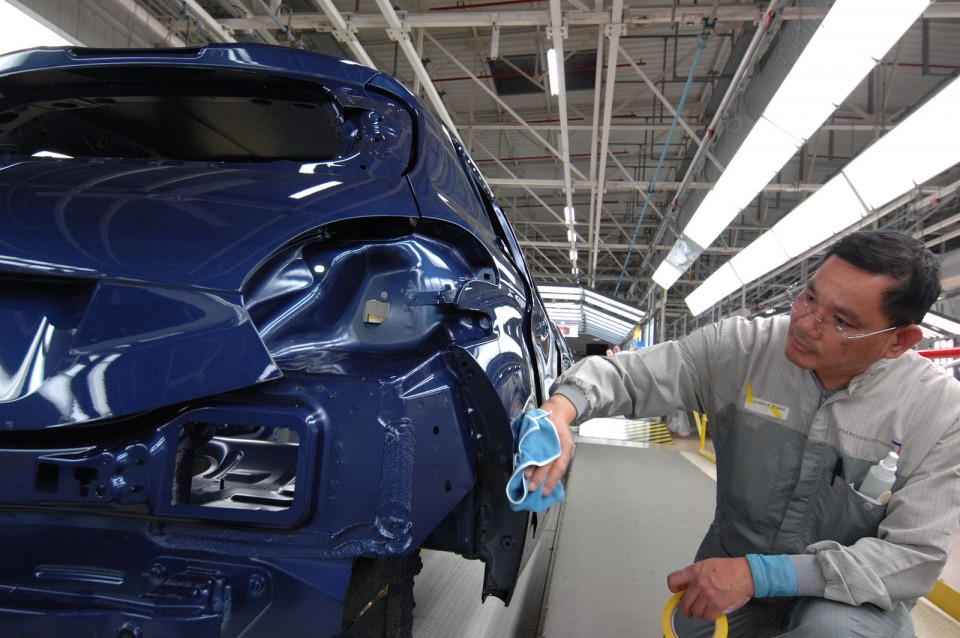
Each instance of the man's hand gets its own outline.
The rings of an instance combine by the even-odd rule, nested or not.
[[[753,597],[754,591],[752,574],[746,558],[712,558],[694,564],[668,575],[668,586],[671,592],[686,591],[679,602],[678,608],[683,615],[689,618],[697,617],[706,620],[713,620],[744,605]]]
[[[568,399],[561,395],[553,395],[539,407],[550,414],[549,419],[556,427],[561,447],[560,456],[552,462],[539,467],[532,466],[525,469],[524,474],[528,479],[528,489],[531,493],[536,490],[542,482],[544,486],[542,493],[545,496],[549,495],[566,472],[573,454],[574,445],[573,436],[570,430],[570,425],[576,418],[577,414],[576,409]]]

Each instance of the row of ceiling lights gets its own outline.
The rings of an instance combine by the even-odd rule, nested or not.
[[[930,5],[930,0],[837,0],[756,124],[652,277],[660,287],[668,290],[826,120]],[[695,317],[735,291],[859,223],[875,211],[960,161],[960,129],[944,125],[960,107],[960,83],[955,81],[847,165],[840,174],[818,190],[761,237],[717,270],[684,300]]]

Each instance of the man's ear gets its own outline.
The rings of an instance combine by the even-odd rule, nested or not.
[[[884,358],[893,359],[898,357],[918,343],[923,339],[923,333],[919,326],[913,324],[894,330],[895,341],[893,341],[883,356]]]

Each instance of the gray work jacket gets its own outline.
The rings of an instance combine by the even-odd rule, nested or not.
[[[680,340],[607,357],[588,357],[560,376],[552,390],[569,398],[578,410],[577,423],[593,417],[624,415],[636,418],[667,414],[678,408],[697,410],[707,414],[717,456],[718,491],[715,517],[696,558],[735,557],[751,553],[789,555],[798,571],[798,595],[815,595],[852,604],[872,603],[886,609],[929,593],[948,558],[960,516],[960,384],[950,374],[913,352],[877,363],[840,389],[826,394],[814,373],[792,364],[784,354],[789,317],[752,319],[734,318],[700,330]],[[892,498],[886,506],[866,500],[854,490],[869,468],[886,455],[893,445],[901,452]],[[834,478],[837,459],[842,457],[843,476]]]

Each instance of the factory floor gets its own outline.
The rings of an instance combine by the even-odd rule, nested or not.
[[[510,606],[492,597],[481,603],[482,563],[439,552],[424,552],[424,569],[415,584],[414,637],[419,638],[583,638],[660,637],[663,610],[671,595],[666,586],[666,574],[689,564],[712,517],[715,487],[715,466],[699,453],[699,436],[677,436],[661,424],[612,418],[585,423],[579,430],[575,458],[565,481],[567,494],[558,517],[554,517],[523,573]],[[960,638],[960,623],[927,599],[921,599],[913,613],[917,638]],[[949,596],[960,590],[960,551],[956,551],[942,578]],[[952,613],[959,611],[937,600]]]

